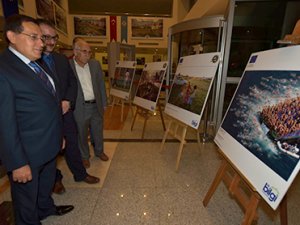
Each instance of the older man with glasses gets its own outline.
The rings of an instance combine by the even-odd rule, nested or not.
[[[78,87],[78,92],[74,114],[78,129],[79,135],[79,145],[84,166],[87,168],[90,167],[90,163],[89,159],[90,157],[88,141],[89,128],[95,144],[94,151],[95,156],[100,158],[101,160],[106,161],[110,158],[104,153],[103,132],[103,118],[104,110],[106,107],[106,95],[103,72],[101,68],[100,63],[96,60],[91,58],[92,51],[88,43],[84,40],[80,38],[75,38],[73,42],[73,48],[74,58],[69,61],[77,79]]]

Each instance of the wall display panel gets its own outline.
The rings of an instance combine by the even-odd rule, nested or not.
[[[167,68],[167,63],[168,62],[165,61],[161,62],[157,62],[149,63],[145,64],[139,82],[137,89],[137,91],[133,102],[137,105],[151,111],[155,111],[157,102],[160,94],[160,92],[164,78]]]
[[[136,66],[136,62],[134,61],[117,61],[116,65],[114,78],[113,78],[111,82],[112,86],[110,93],[111,95],[116,96],[120,98],[128,100],[130,96],[131,91],[132,83],[134,79],[135,70]]]
[[[180,58],[179,62],[169,96],[165,109],[165,113],[182,122],[193,128],[198,129],[205,106],[212,86],[219,62],[219,53],[208,53],[206,54],[201,54],[182,57]]]
[[[98,37],[106,37],[107,31],[106,33],[107,23],[106,25],[107,18],[105,17],[90,17],[78,16],[74,16],[74,35],[79,36]]]
[[[142,18],[132,18],[131,21],[131,30],[132,38],[139,39],[145,39],[143,38],[152,39],[163,38],[163,19],[159,19],[155,18],[156,19]]]
[[[55,25],[58,30],[67,35],[67,22],[66,13],[64,9],[59,6],[55,4],[54,3],[55,15]]]
[[[49,20],[54,24],[55,24],[55,17],[53,3],[51,0],[36,0],[36,5],[37,15],[40,17],[42,17]]]
[[[233,99],[215,138],[215,141],[221,150],[272,208],[276,209],[298,172],[300,167],[299,161],[300,113],[300,65],[298,61],[300,54],[300,46],[295,46],[254,53],[252,54],[239,84]]]

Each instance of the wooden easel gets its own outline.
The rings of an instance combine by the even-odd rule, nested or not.
[[[224,156],[222,163],[203,201],[203,205],[206,207],[208,205],[209,201],[216,190],[222,180],[228,188],[230,194],[235,197],[242,207],[245,213],[243,220],[241,224],[244,225],[251,225],[253,221],[257,221],[258,219],[257,213],[257,209],[259,202],[261,198],[255,189],[247,180],[247,179],[242,176],[236,168],[234,168],[228,159]],[[280,213],[281,225],[287,225],[287,200],[285,196],[280,205]],[[250,194],[247,195],[241,185],[249,190]]]
[[[141,138],[144,139],[145,128],[146,128],[147,123],[148,119],[154,115],[153,112],[147,109],[143,108],[139,106],[138,105],[134,116],[133,122],[132,120],[131,131],[132,131],[134,126],[137,115],[139,115],[144,118],[144,123],[143,127],[142,134]],[[162,124],[164,131],[166,130],[165,125],[164,119],[160,103],[158,101],[157,106],[158,110],[160,115]]]
[[[114,106],[118,104],[119,105],[121,105],[121,122],[123,122],[124,116],[124,105],[125,103],[129,103],[130,110],[132,114],[133,117],[133,110],[130,96],[129,95],[129,100],[126,100],[122,98],[115,96],[112,95],[112,104],[110,112],[110,119],[113,113]]]
[[[160,150],[161,153],[163,151],[165,142],[168,135],[169,135],[175,138],[180,141],[180,143],[177,156],[176,165],[176,171],[178,171],[180,161],[184,145],[186,144],[186,135],[188,127],[187,125],[173,118],[172,118],[169,123],[166,131],[165,132],[161,145]],[[199,136],[197,131],[197,141],[200,148],[200,141]],[[178,128],[182,128],[182,132],[180,133],[178,133]]]

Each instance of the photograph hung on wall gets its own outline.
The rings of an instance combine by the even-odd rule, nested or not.
[[[256,189],[272,208],[276,209],[291,183],[299,171],[300,141],[300,66],[298,60],[300,56],[300,46],[295,46],[255,53],[252,54],[230,105],[215,138],[215,141],[222,151],[242,173]]]
[[[132,82],[134,79],[135,70],[136,66],[136,62],[134,61],[117,61],[114,76],[111,81],[111,89],[110,94],[117,97],[127,100],[129,99],[131,91]]]
[[[145,64],[138,84],[136,94],[133,101],[135,104],[151,111],[155,111],[157,102],[159,97],[164,78],[167,69],[167,65],[168,65],[166,61],[162,62],[154,62]]]
[[[36,0],[36,8],[38,17],[41,17],[50,21],[55,25],[54,3],[50,0]]]
[[[132,38],[140,39],[141,38],[148,38],[152,39],[159,38],[163,38],[163,19],[153,18],[132,18],[131,21],[131,28]]]
[[[55,4],[54,3],[55,15],[55,25],[58,30],[65,34],[67,34],[67,22],[65,10],[59,6]]]
[[[199,127],[202,115],[205,108],[218,66],[219,62],[219,53],[210,53],[193,55],[180,58],[170,92],[165,109],[165,113],[182,122],[195,129]]]
[[[99,37],[106,37],[106,17],[92,17],[78,16],[74,16],[74,35],[79,36]]]

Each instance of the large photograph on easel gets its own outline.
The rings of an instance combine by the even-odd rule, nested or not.
[[[114,76],[111,81],[111,87],[110,94],[117,97],[127,100],[129,99],[130,91],[131,89],[134,76],[135,73],[136,63],[135,61],[117,61]]]
[[[229,108],[215,138],[215,141],[228,158],[243,174],[272,208],[276,209],[299,170],[300,126],[300,65],[298,61],[300,54],[300,47],[296,46],[256,53],[251,56],[242,78]]]
[[[209,53],[205,54],[200,54],[188,56],[180,58],[173,83],[170,92],[169,96],[168,101],[165,108],[165,113],[182,122],[193,128],[198,129],[201,119],[208,97],[215,76],[219,61],[219,53]]]
[[[144,65],[144,68],[141,75],[134,100],[133,102],[137,105],[151,111],[155,111],[157,102],[160,94],[160,92],[164,78],[167,68],[167,62],[151,62],[153,63],[148,63]]]

